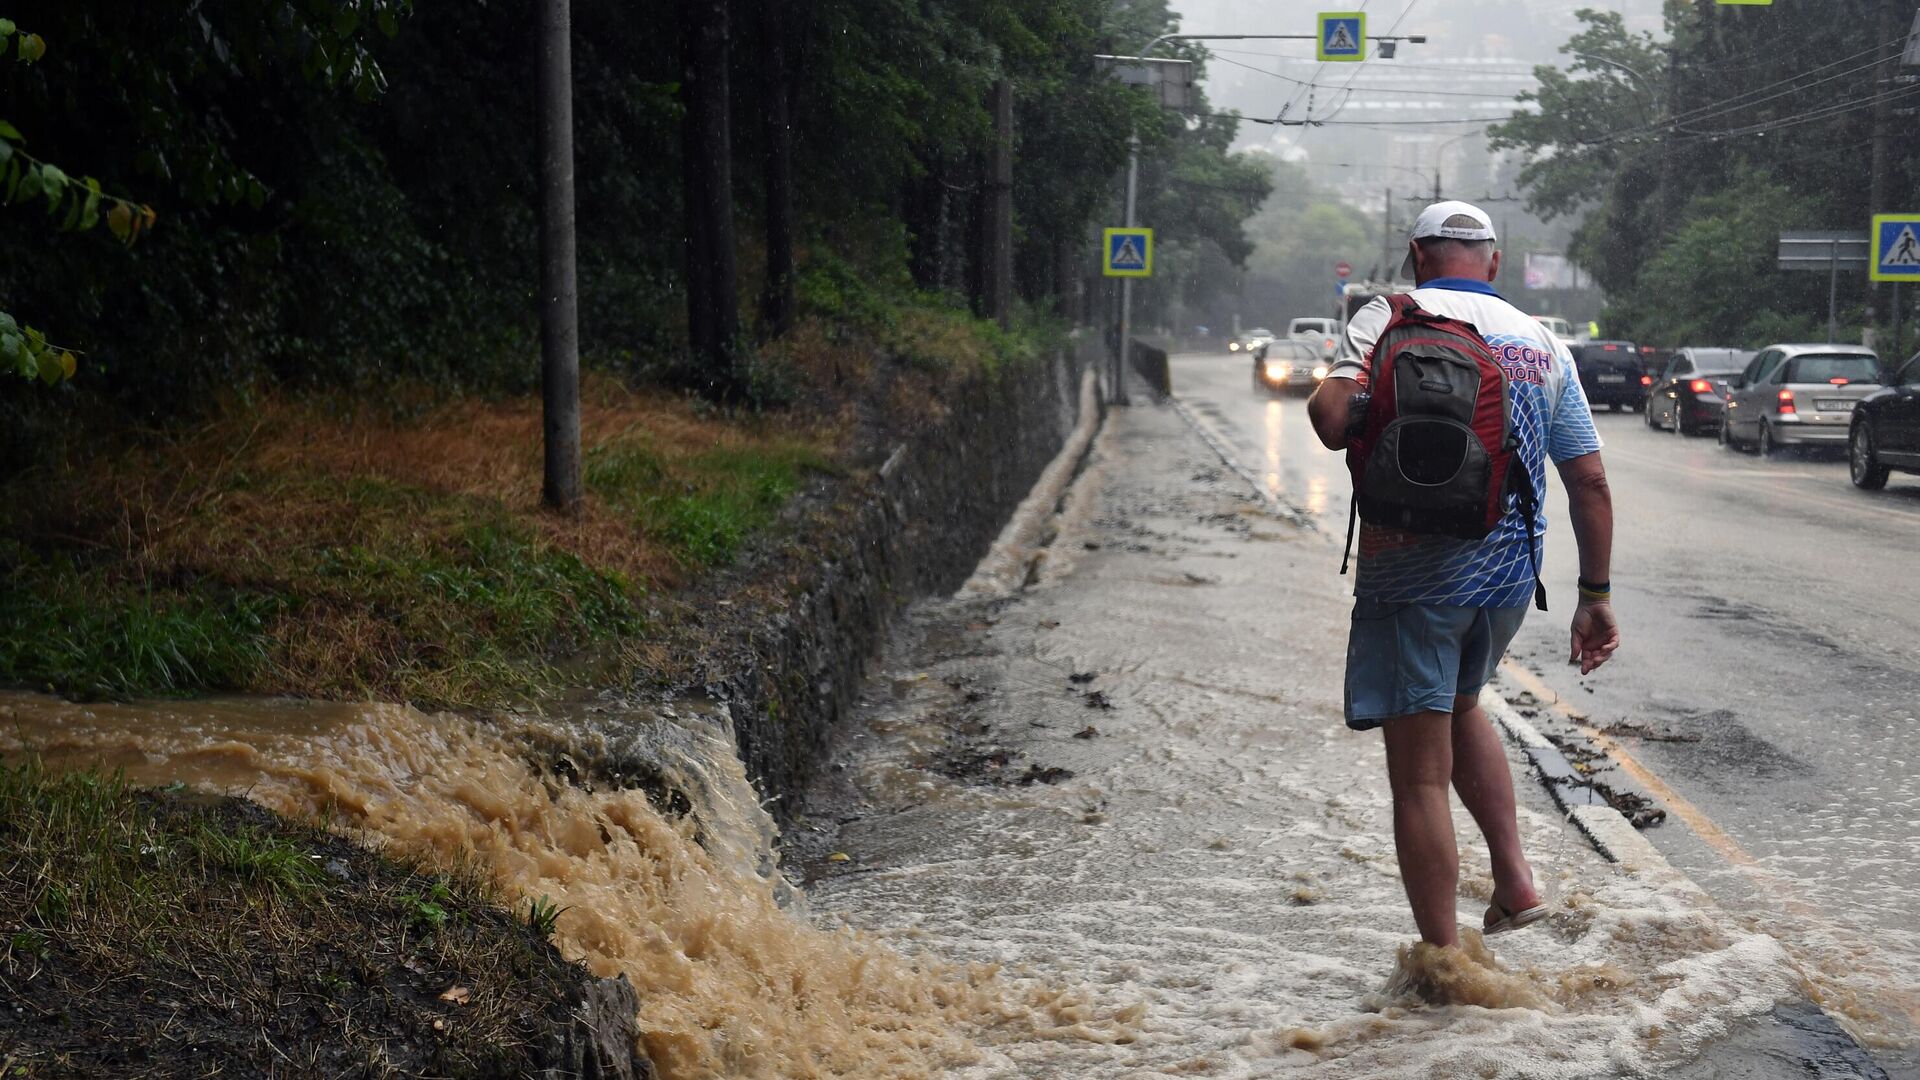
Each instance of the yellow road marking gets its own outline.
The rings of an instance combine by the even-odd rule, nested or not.
[[[1747,851],[1707,815],[1640,763],[1617,742],[1586,723],[1587,716],[1570,707],[1536,675],[1509,659],[1502,662],[1502,670],[1542,704],[1575,725],[1581,733],[1601,748],[1637,783],[1660,799],[1676,817],[1731,863],[1767,879],[1770,886],[1783,884],[1780,878]]]

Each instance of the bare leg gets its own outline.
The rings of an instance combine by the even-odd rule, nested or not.
[[[1495,884],[1493,898],[1495,904],[1513,913],[1541,902],[1519,838],[1515,796],[1510,769],[1501,740],[1475,696],[1456,696],[1451,728],[1452,758],[1452,784],[1488,842]]]
[[[1458,855],[1452,823],[1448,787],[1453,771],[1452,717],[1448,713],[1428,712],[1388,720],[1383,728],[1393,802],[1395,842],[1403,884],[1422,939],[1440,946],[1457,945],[1457,915]]]

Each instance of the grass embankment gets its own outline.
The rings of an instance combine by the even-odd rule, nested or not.
[[[584,474],[590,497],[578,518],[562,518],[540,508],[540,412],[537,398],[446,403],[402,417],[393,410],[271,400],[231,408],[211,423],[114,452],[17,477],[0,492],[0,682],[108,697],[224,690],[316,696],[367,695],[442,704],[484,704],[537,691],[555,680],[554,662],[592,646],[633,640],[646,632],[645,597],[733,559],[748,537],[771,522],[810,472],[829,468],[834,447],[826,429],[764,418],[722,419],[668,394],[635,392],[598,378],[588,383],[583,414]]]
[[[0,1011],[0,1073],[8,1077],[204,1075],[212,1063],[252,1075],[528,1075],[541,1039],[586,976],[550,948],[551,909],[500,910],[501,896],[472,875],[414,873],[318,828],[288,823],[239,800],[159,798],[90,772],[53,775],[30,763],[0,767],[0,993],[11,1007]]]

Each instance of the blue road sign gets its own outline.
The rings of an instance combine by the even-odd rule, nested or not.
[[[1879,282],[1920,281],[1920,214],[1878,214],[1872,218],[1873,257],[1870,278]]]
[[[1333,12],[1318,14],[1318,43],[1317,58],[1324,62],[1357,62],[1365,59],[1365,31],[1366,17],[1364,12]]]
[[[1132,277],[1150,277],[1152,271],[1153,243],[1153,230],[1149,228],[1108,228],[1103,231],[1103,272],[1105,276]]]

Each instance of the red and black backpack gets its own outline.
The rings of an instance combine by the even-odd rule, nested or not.
[[[1388,297],[1392,315],[1373,348],[1367,404],[1347,448],[1354,489],[1354,506],[1341,573],[1347,573],[1356,521],[1413,533],[1475,540],[1487,537],[1503,518],[1512,495],[1526,520],[1530,558],[1533,552],[1536,499],[1529,470],[1518,460],[1519,440],[1513,428],[1507,374],[1474,325],[1424,310],[1409,293]],[[1545,597],[1535,565],[1536,604],[1546,611]]]

